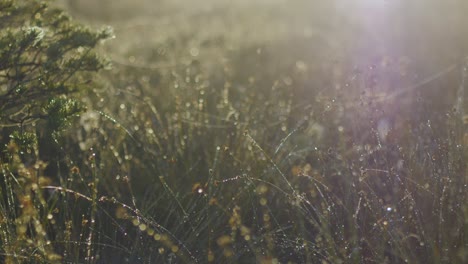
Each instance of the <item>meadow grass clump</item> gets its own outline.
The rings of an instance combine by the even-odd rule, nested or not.
[[[256,86],[255,75],[239,82],[235,65],[228,65],[229,74],[212,76],[217,81],[225,77],[221,92],[209,82],[196,61],[160,80],[160,85],[171,87],[161,99],[142,96],[153,89],[139,74],[144,72],[126,70],[127,79],[134,74],[135,87],[124,87],[116,93],[131,102],[113,111],[119,114],[111,118],[102,114],[98,138],[114,133],[120,137],[105,137],[114,156],[121,166],[115,179],[128,176],[117,195],[151,221],[125,223],[139,242],[138,250],[131,253],[156,261],[221,262],[241,263],[245,262],[340,263],[386,263],[463,261],[465,249],[463,240],[465,227],[466,197],[464,193],[466,178],[466,151],[459,114],[446,105],[447,119],[440,119],[436,113],[430,112],[425,100],[418,98],[401,102],[398,110],[393,103],[376,97],[377,90],[355,96],[352,89],[363,89],[360,80],[350,83],[350,90],[332,91],[336,97],[323,94],[312,103],[305,103],[290,93],[289,79]],[[403,117],[394,114],[399,111],[408,113]],[[345,101],[360,98],[351,105]],[[102,156],[106,155],[106,147],[101,147]],[[268,93],[261,90],[272,85]],[[108,123],[110,131],[103,130]],[[257,53],[252,49],[248,56]],[[108,171],[102,175],[114,175]]]
[[[141,16],[130,23],[116,22],[117,40],[100,49],[114,61],[112,70],[93,75],[85,69],[62,82],[92,79],[84,94],[70,101],[71,92],[42,101],[32,107],[40,116],[14,108],[0,118],[26,117],[18,126],[2,130],[0,229],[2,262],[11,263],[316,263],[463,263],[468,261],[466,238],[468,234],[467,160],[468,148],[464,102],[465,64],[459,64],[420,80],[412,74],[425,74],[426,67],[411,66],[410,58],[401,54],[362,58],[357,67],[350,42],[337,41],[358,38],[342,29],[343,19],[358,29],[361,25],[352,18],[328,16],[333,4],[316,3],[312,19],[307,16],[311,3],[298,1],[284,9],[281,3],[254,3],[261,8],[254,12],[243,0],[235,4],[217,3],[209,8],[198,6],[193,11],[181,10],[178,2],[161,2],[159,17]],[[65,45],[95,35],[88,29],[69,32]],[[79,67],[80,63],[65,63],[68,58],[82,54],[78,45],[75,53],[67,55],[55,67]],[[129,2],[129,9],[146,11]],[[134,35],[150,36],[143,41]],[[103,18],[111,24],[113,15]],[[316,27],[325,29],[326,33],[315,31]],[[53,53],[43,57],[58,59]],[[443,94],[440,86],[449,87]]]

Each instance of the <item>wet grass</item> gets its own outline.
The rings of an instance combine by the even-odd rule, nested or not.
[[[242,5],[235,10],[222,5],[193,14],[175,12],[165,16],[131,20],[135,24],[116,21],[116,40],[103,49],[114,62],[114,70],[102,73],[99,85],[82,97],[89,109],[60,142],[55,163],[25,162],[14,145],[10,144],[8,166],[3,166],[1,234],[4,260],[8,262],[139,263],[463,263],[468,261],[467,118],[464,111],[466,62],[420,67],[425,58],[402,54],[384,54],[354,59],[352,45],[339,40],[355,40],[335,21],[324,22],[326,7],[319,7],[315,18],[308,18],[304,11],[293,21],[289,15],[306,8],[299,5],[283,11],[276,6],[266,5],[256,13]],[[444,52],[427,55],[431,61],[451,56]]]

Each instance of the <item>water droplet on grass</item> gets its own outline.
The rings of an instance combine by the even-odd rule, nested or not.
[[[199,54],[199,49],[194,47],[190,49],[190,55],[194,57],[198,56]]]

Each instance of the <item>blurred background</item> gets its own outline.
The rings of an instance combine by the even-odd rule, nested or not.
[[[115,27],[120,44],[113,43],[122,49],[134,42],[147,45],[171,34],[182,34],[176,30],[181,28],[199,38],[216,35],[234,39],[240,43],[230,43],[235,47],[242,44],[285,41],[290,43],[293,50],[295,38],[307,38],[315,40],[308,48],[309,53],[323,53],[325,49],[337,49],[331,54],[337,59],[343,53],[361,59],[361,63],[379,56],[413,56],[416,63],[425,58],[434,62],[452,62],[463,55],[466,50],[466,19],[464,15],[468,7],[466,1],[459,0],[439,1],[360,0],[350,1],[339,0],[329,1],[283,1],[279,0],[265,1],[243,1],[209,0],[193,2],[180,0],[170,1],[152,1],[148,0],[124,1],[59,0],[59,3],[64,6],[78,19],[94,24],[109,24]]]
[[[443,72],[455,65],[460,65],[467,53],[468,31],[465,14],[468,9],[468,2],[460,0],[436,1],[366,0],[346,1],[342,0],[326,1],[284,1],[280,0],[262,1],[230,1],[224,0],[186,1],[182,0],[168,1],[161,0],[157,1],[146,0],[126,1],[59,0],[59,4],[67,9],[76,19],[95,26],[108,25],[114,27],[116,39],[107,43],[105,48],[116,65],[125,65],[129,67],[164,68],[178,67],[194,57],[206,67],[218,68],[232,54],[250,49],[269,52],[268,59],[258,67],[267,68],[279,67],[288,63],[297,64],[305,73],[309,88],[304,88],[300,93],[306,93],[310,90],[346,84],[346,79],[356,78],[358,74],[372,75],[381,88],[385,85],[389,92],[430,80],[429,86],[450,75],[454,82],[459,82],[459,72]],[[252,64],[256,58],[250,58],[245,64]]]

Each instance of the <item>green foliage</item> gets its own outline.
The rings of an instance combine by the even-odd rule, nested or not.
[[[37,148],[37,138],[35,134],[34,133],[24,132],[22,133],[18,131],[14,131],[10,136],[12,145],[13,144],[15,144],[21,148],[21,152],[25,152],[29,153],[33,152],[33,150]]]
[[[45,107],[45,111],[47,118],[48,124],[48,128],[52,131],[61,131],[67,127],[71,124],[71,118],[78,116],[84,109],[82,105],[77,101],[73,99],[65,98],[51,98]]]
[[[38,119],[48,118],[44,110],[49,101],[60,96],[68,96],[72,93],[85,88],[89,83],[90,76],[83,74],[87,72],[95,72],[107,66],[107,62],[98,57],[93,50],[99,42],[110,37],[111,33],[107,28],[97,32],[73,23],[70,18],[61,11],[48,6],[47,2],[41,1],[2,1],[0,11],[0,18],[2,25],[0,32],[0,91],[0,127],[37,122]],[[60,111],[60,118],[68,118],[78,113],[68,111]],[[64,103],[68,100],[58,100],[57,103]],[[71,106],[69,105],[61,107],[65,109]],[[58,125],[55,129],[62,129]]]
[[[1,193],[0,210],[1,263],[58,263],[62,257],[54,252],[58,246],[51,244],[50,238],[55,231],[62,232],[54,227],[53,211],[57,202],[54,196],[46,200],[43,188],[58,178],[58,172],[39,159],[46,158],[49,163],[55,164],[59,162],[56,143],[58,134],[64,131],[85,108],[82,102],[73,97],[78,94],[84,94],[92,85],[93,73],[107,67],[108,63],[97,55],[94,50],[98,44],[111,36],[111,31],[107,29],[96,31],[75,23],[64,12],[50,6],[48,1],[19,1],[0,0],[0,128],[2,132],[0,139]],[[45,177],[45,170],[49,175]]]

